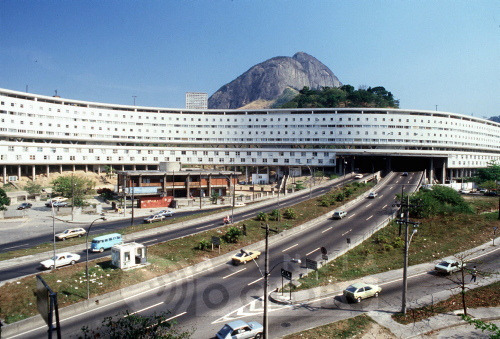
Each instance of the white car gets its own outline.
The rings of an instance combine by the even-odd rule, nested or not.
[[[363,174],[358,174],[354,176],[354,178],[359,179],[363,178]]]
[[[347,212],[345,211],[334,211],[332,218],[335,219],[341,219],[347,215]]]
[[[166,218],[164,215],[160,215],[157,214],[153,215],[152,215],[146,218],[144,218],[144,223],[150,223],[162,221]]]
[[[75,264],[80,258],[80,255],[73,253],[68,252],[64,252],[64,253],[57,254],[56,256],[46,260],[40,262],[41,266],[46,269],[52,269],[54,266],[54,261],[56,267]]]
[[[372,199],[378,196],[378,193],[374,192],[370,192],[368,196],[368,198]]]
[[[158,212],[155,215],[167,217],[172,217],[174,213],[174,211],[170,210],[162,210]]]
[[[459,262],[455,260],[451,260],[447,259],[449,260],[444,260],[436,265],[435,264],[435,268],[436,272],[441,273],[449,274],[460,271],[461,270],[461,266]],[[465,265],[467,264],[463,263],[463,267],[467,266]]]

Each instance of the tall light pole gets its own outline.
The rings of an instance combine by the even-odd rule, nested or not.
[[[56,246],[55,227],[55,213],[52,198],[52,193],[49,193],[44,189],[41,190],[49,194],[49,200],[51,207],[52,219],[53,239],[53,260],[54,262],[53,269],[56,269]]]
[[[221,175],[225,177],[229,180],[230,187],[230,191],[232,187],[232,199],[231,218],[231,223],[234,223],[234,216],[235,198],[235,185],[232,181],[231,177],[230,177],[226,175],[222,174],[222,172],[219,172],[219,175]],[[234,177],[235,171],[233,170],[232,176],[234,181]]]
[[[86,236],[86,275],[87,295],[87,300],[89,299],[90,295],[89,279],[88,268],[88,236],[95,221],[100,220],[106,220],[106,218],[105,217],[101,217],[92,221],[87,231]]]

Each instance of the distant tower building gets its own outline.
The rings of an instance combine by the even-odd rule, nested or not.
[[[207,109],[208,107],[208,97],[207,93],[191,92],[186,92],[185,101],[186,99],[186,108],[189,109]]]

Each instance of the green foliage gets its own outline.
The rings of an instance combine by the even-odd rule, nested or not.
[[[269,219],[271,220],[278,221],[280,218],[280,211],[277,209],[273,209],[269,215]]]
[[[124,315],[120,314],[115,317],[105,317],[101,324],[101,326],[95,329],[90,329],[86,326],[82,327],[83,338],[87,339],[96,338],[125,339],[144,339],[148,338],[179,339],[190,338],[192,334],[186,331],[182,332],[174,328],[174,323],[166,320],[169,316],[170,312],[162,312],[158,314],[154,313],[148,316],[136,314],[131,314],[127,311]]]
[[[327,207],[329,207],[331,204],[331,200],[329,196],[325,195],[326,196],[322,196],[319,200],[319,202],[320,206]]]
[[[489,180],[482,182],[480,185],[481,188],[488,190],[493,190],[497,189],[498,186],[496,182],[492,180]]]
[[[448,187],[438,185],[434,185],[431,190],[426,190],[420,191],[410,197],[410,204],[415,205],[419,205],[419,207],[410,208],[410,216],[416,218],[425,218],[436,215],[452,215],[458,213],[473,213],[473,209],[463,198],[460,194],[453,189]],[[398,194],[398,200],[402,199]],[[405,196],[403,200],[407,200]]]
[[[283,214],[286,219],[296,219],[297,217],[297,215],[294,209],[290,208],[286,208]]]
[[[381,86],[355,90],[353,86],[345,85],[339,88],[324,87],[319,90],[312,90],[307,87],[305,87],[290,101],[280,106],[283,108],[308,108],[347,107],[391,107],[395,108],[399,107],[399,101],[394,99],[393,94]]]
[[[215,204],[216,204],[218,199],[219,199],[220,196],[219,193],[215,192],[213,192],[210,198],[212,203]]]
[[[98,194],[105,199],[112,199],[114,195],[114,191],[108,188],[101,188],[97,190],[97,194]]]
[[[112,166],[108,165],[106,165],[105,168],[106,177],[112,177],[115,172],[115,171]]]
[[[34,181],[30,181],[24,186],[24,190],[28,192],[28,193],[32,195],[41,193],[42,187],[42,186]]]
[[[200,241],[199,240],[198,246],[197,244],[196,249],[201,250],[205,250],[211,247],[211,243],[208,240],[204,239]]]
[[[487,168],[482,168],[477,170],[477,175],[474,179],[475,183],[481,184],[487,181],[491,181],[498,182],[500,181],[500,165],[498,164],[494,161],[493,161],[488,164]]]
[[[53,196],[58,195],[72,199],[74,206],[83,206],[85,196],[91,193],[95,186],[95,182],[93,180],[82,177],[70,175],[68,176],[61,176],[51,182],[53,186]]]
[[[269,219],[269,215],[264,212],[259,212],[257,215],[256,219],[259,221],[268,221]]]
[[[485,331],[492,332],[489,337],[492,338],[499,339],[500,337],[500,329],[496,324],[492,323],[487,323],[481,320],[472,318],[471,316],[466,315],[462,314],[461,316],[463,320],[475,326],[476,329],[480,329],[483,333]]]
[[[230,243],[237,243],[239,238],[242,234],[242,232],[239,228],[235,227],[230,227],[226,233],[223,238],[224,238],[225,242]]]
[[[305,187],[302,181],[297,181],[295,184],[295,190],[301,190],[305,189]]]
[[[8,209],[4,206],[9,206],[11,202],[11,199],[9,198],[4,190],[0,188],[0,211]]]

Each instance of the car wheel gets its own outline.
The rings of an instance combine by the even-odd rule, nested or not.
[[[66,237],[64,237],[60,240],[65,241],[66,239]]]
[[[362,299],[361,297],[358,297],[356,300],[357,303],[360,303]]]
[[[73,259],[70,264],[73,265],[75,264],[75,261]]]
[[[99,251],[101,254],[104,250],[104,248],[100,248]]]
[[[243,265],[244,263],[246,266],[247,262],[248,261],[243,261]]]
[[[255,337],[255,339],[260,339],[264,336],[263,335],[262,333],[258,333]]]
[[[49,268],[50,270],[54,269],[54,265],[50,265]]]
[[[375,296],[376,298],[379,296],[379,292],[377,292],[374,294],[374,298]]]
[[[83,235],[79,234],[78,237],[81,237]]]

